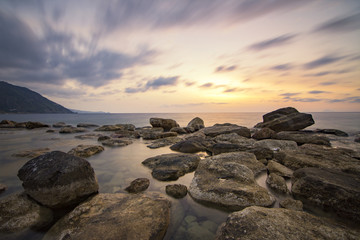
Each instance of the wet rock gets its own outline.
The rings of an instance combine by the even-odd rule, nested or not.
[[[283,208],[284,208],[297,211],[302,211],[303,209],[303,204],[300,200],[296,200],[289,198],[287,198],[285,199],[281,201],[280,201],[279,205]]]
[[[170,129],[170,132],[176,132],[178,134],[187,134],[188,133],[184,128],[180,127],[174,127]]]
[[[207,149],[214,155],[216,155],[224,153],[235,152],[245,151],[249,149],[248,147],[237,144],[227,143],[216,143],[209,148]]]
[[[76,127],[87,128],[93,128],[98,127],[100,126],[96,124],[86,123],[80,123],[76,125],[78,126]]]
[[[165,131],[169,131],[170,129],[175,127],[179,127],[179,125],[176,121],[172,119],[154,118],[150,118],[150,124],[155,128],[159,127],[164,129]]]
[[[134,180],[133,180],[130,184],[125,190],[130,193],[139,193],[144,191],[148,188],[150,184],[150,180],[146,178],[138,178]]]
[[[71,150],[67,153],[78,157],[86,158],[99,153],[103,151],[104,151],[104,147],[97,145],[79,145]]]
[[[28,129],[43,128],[49,127],[49,125],[38,122],[33,122],[29,121],[25,123],[25,127]]]
[[[195,170],[200,160],[200,157],[196,155],[186,154],[176,154],[173,153],[169,154],[165,154],[149,158],[143,161],[142,164],[152,169],[152,176],[157,179],[162,181],[177,180],[181,176],[185,175],[186,173],[191,172]]]
[[[140,133],[137,131],[122,130],[120,131],[115,131],[115,134],[111,134],[111,137],[114,138],[132,138],[137,139],[141,137]]]
[[[170,196],[176,198],[182,198],[186,196],[187,194],[187,187],[185,185],[179,184],[175,184],[171,185],[167,185],[166,188],[166,193]]]
[[[201,118],[197,117],[196,117],[190,121],[187,126],[187,129],[191,130],[190,131],[190,132],[194,132],[199,130],[203,128],[205,128],[204,122]]]
[[[256,131],[252,136],[252,138],[257,140],[270,139],[275,138],[276,134],[276,132],[269,128],[265,127],[263,128],[262,128],[258,130],[256,130]]]
[[[293,150],[298,148],[298,147],[295,141],[283,140],[267,139],[263,139],[265,140],[261,140],[254,143],[254,147],[266,148],[272,150],[272,151],[289,150]]]
[[[180,152],[185,153],[195,153],[199,152],[206,151],[215,143],[213,140],[206,139],[202,137],[190,137],[192,138],[188,138],[175,144],[170,147],[171,150]]]
[[[4,192],[7,188],[7,186],[3,184],[0,183],[0,193]]]
[[[142,194],[119,194],[99,194],[76,207],[73,211],[66,215],[55,224],[44,236],[43,240],[83,239],[126,239],[130,240],[135,239],[151,239],[158,240],[163,239],[170,221],[170,203],[163,195],[154,193]]]
[[[52,125],[53,128],[61,128],[69,126],[70,126],[72,125],[68,125],[64,122],[59,122]]]
[[[288,188],[287,187],[286,182],[284,178],[274,173],[270,173],[267,178],[266,182],[270,188],[276,192],[285,194],[289,192]]]
[[[7,120],[2,120],[0,123],[0,128],[15,128],[16,123],[15,121]]]
[[[353,230],[335,223],[329,221],[325,218],[317,217],[304,212],[297,211],[280,208],[268,208],[253,206],[238,212],[231,213],[224,224],[220,226],[216,235],[216,240],[235,239],[249,240],[252,239],[275,239],[282,240],[291,239],[295,240],[306,239],[349,239],[353,240],[358,239],[360,232],[357,230]]]
[[[175,132],[168,132],[150,131],[143,131],[142,134],[143,139],[148,140],[154,140],[164,138],[172,137],[176,137],[178,134]]]
[[[235,124],[226,123],[224,124],[215,124],[214,126],[201,129],[201,132],[210,137],[215,137],[222,134],[236,133],[237,134],[244,137],[249,138],[251,137],[250,129],[249,129],[245,127],[239,126]]]
[[[256,141],[253,139],[252,139],[238,135],[237,133],[230,133],[228,134],[222,134],[215,137],[214,140],[219,143],[229,143],[236,144],[247,147],[252,147],[253,145]]]
[[[32,158],[37,157],[46,153],[50,152],[50,149],[48,148],[37,148],[39,149],[34,149],[21,151],[17,153],[13,154],[13,156],[17,157],[21,157]]]
[[[102,134],[93,133],[89,133],[87,134],[79,135],[75,136],[75,138],[82,139],[82,140],[87,139],[97,139],[103,136]]]
[[[146,146],[150,148],[153,149],[154,149],[158,148],[172,145],[181,141],[182,141],[182,139],[178,137],[170,137],[166,138],[158,139],[153,142],[149,145]]]
[[[348,174],[337,170],[331,169],[303,168],[294,172],[292,179],[292,193],[295,198],[301,200],[305,205],[309,205],[321,208],[326,211],[335,212],[337,216],[360,222],[360,175]]]
[[[254,147],[245,151],[255,154],[256,158],[259,160],[271,160],[273,158],[274,154],[275,153],[271,150],[267,148],[259,147]]]
[[[263,123],[260,123],[255,126],[257,128],[262,128],[266,127],[271,129],[276,132],[285,131],[295,131],[303,129],[314,124],[315,123],[313,119],[311,114],[300,113],[294,108],[288,107],[290,108],[283,108],[264,115],[263,118]]]
[[[288,140],[295,141],[298,145],[302,145],[307,143],[320,145],[331,146],[330,141],[327,137],[323,136],[320,136],[311,132],[291,131],[284,131],[277,133],[277,134],[275,138],[281,140]]]
[[[318,129],[314,132],[326,134],[328,134],[339,136],[346,137],[350,136],[345,132],[337,129]]]
[[[111,137],[107,136],[99,136],[97,140],[100,142],[111,139]]]
[[[54,151],[35,158],[27,162],[18,172],[18,176],[21,181],[26,193],[34,199],[43,205],[52,208],[60,208],[70,206],[79,203],[92,194],[97,193],[98,189],[98,183],[94,171],[89,162],[84,159],[58,151]]]
[[[64,127],[60,129],[59,133],[69,134],[72,133],[79,133],[88,131],[84,128],[72,127]]]
[[[126,146],[133,143],[130,139],[120,138],[111,138],[109,139],[108,139],[100,141],[103,144],[101,145],[112,147],[121,147]]]
[[[272,160],[271,159],[268,163],[267,168],[268,169],[270,173],[274,173],[280,176],[290,178],[293,174],[293,170],[290,169],[283,165]]]
[[[333,148],[317,145],[309,144],[305,144],[300,147],[296,150],[286,150],[275,154],[276,161],[293,170],[306,167],[327,168],[337,169],[347,173],[360,174],[360,169],[359,160],[353,157],[353,151],[347,149],[337,148]]]
[[[242,152],[237,152],[235,153],[226,153],[207,158],[201,160],[198,167],[195,172],[194,177],[191,183],[189,190],[190,195],[196,200],[200,202],[225,208],[231,210],[238,210],[251,205],[267,206],[271,206],[275,201],[274,197],[265,189],[256,184],[254,175],[255,175],[265,169],[265,166],[255,159],[254,154]]]
[[[33,229],[38,230],[43,228],[49,225],[53,220],[53,212],[49,209],[40,205],[34,201],[29,198],[24,192],[13,194],[0,199],[0,233],[11,233],[20,232],[29,229]]]
[[[115,131],[124,130],[124,127],[123,126],[115,125],[104,125],[100,127],[95,129],[94,131]]]

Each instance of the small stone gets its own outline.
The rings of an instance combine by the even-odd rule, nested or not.
[[[59,133],[67,134],[72,133],[77,133],[84,132],[88,131],[84,128],[80,128],[74,127],[69,126],[71,127],[64,127],[60,129]]]
[[[278,175],[284,177],[286,177],[290,178],[293,174],[293,170],[290,169],[283,165],[272,160],[271,159],[268,163],[267,168],[268,169],[270,173],[274,173]]]
[[[186,196],[187,194],[187,187],[185,185],[179,184],[174,184],[172,185],[167,185],[166,188],[166,193],[170,196],[174,197],[175,198],[182,198]]]
[[[277,192],[283,193],[287,193],[289,191],[287,187],[286,182],[284,178],[274,173],[270,173],[270,174],[267,179],[266,182],[269,186],[272,189]]]
[[[21,157],[32,158],[37,157],[46,153],[50,152],[50,149],[48,148],[38,148],[40,149],[36,149],[26,150],[22,151],[12,155],[16,157]]]
[[[0,184],[0,193],[1,193],[7,189],[7,186],[3,184]]]
[[[127,188],[125,188],[126,191],[130,193],[138,193],[144,191],[148,188],[150,184],[150,180],[146,178],[138,178],[134,180],[133,180]]]
[[[302,211],[303,209],[303,204],[300,200],[296,200],[289,198],[283,200],[279,203],[280,205],[280,206],[284,208],[298,211]]]
[[[78,146],[72,149],[67,153],[73,155],[75,155],[74,156],[86,158],[99,153],[103,151],[104,151],[104,147],[96,145],[78,145]]]

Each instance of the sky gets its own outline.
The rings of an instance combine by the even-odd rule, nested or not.
[[[1,0],[0,8],[0,80],[16,85],[27,87],[68,108],[89,111],[101,111],[117,113],[146,112],[267,112],[282,107],[292,106],[303,112],[342,111],[360,111],[360,0],[157,0],[16,0]]]

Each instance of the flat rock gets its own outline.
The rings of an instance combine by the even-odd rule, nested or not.
[[[170,131],[170,129],[175,127],[179,127],[179,125],[176,121],[172,119],[154,118],[150,118],[150,123],[154,128],[158,127],[162,128],[166,131]]]
[[[128,139],[120,138],[108,138],[110,139],[101,140],[102,145],[112,147],[123,147],[133,143],[132,140]]]
[[[104,147],[97,145],[79,145],[71,150],[67,153],[78,157],[86,158],[99,153],[103,151],[104,151]]]
[[[177,180],[181,176],[185,175],[186,173],[191,172],[195,170],[200,160],[200,157],[196,155],[186,154],[178,154],[173,153],[169,154],[165,154],[149,158],[143,161],[142,164],[152,169],[152,176],[157,179],[162,181]]]
[[[178,137],[170,137],[166,138],[158,139],[153,142],[149,145],[146,146],[149,148],[154,149],[158,148],[172,145],[177,143],[181,141],[182,141],[182,139]]]
[[[244,137],[249,138],[251,137],[250,129],[249,129],[245,127],[239,126],[235,124],[226,123],[224,124],[215,124],[215,125],[211,127],[207,127],[200,130],[203,133],[207,136],[211,137],[215,137],[222,134],[236,133],[237,134]]]
[[[40,205],[34,201],[29,198],[24,192],[23,192],[10,195],[0,199],[0,233],[11,233],[20,232],[29,229],[41,229],[49,225],[53,220],[53,212],[49,209]]]
[[[43,240],[83,239],[102,239],[107,240],[109,239],[146,240],[150,239],[159,240],[163,239],[170,221],[170,203],[163,195],[154,193],[142,194],[125,194],[120,193],[116,194],[99,194],[76,207],[73,211],[66,215],[55,224],[44,236]]]
[[[287,198],[279,202],[280,207],[292,210],[301,211],[303,211],[303,204],[300,200],[296,200],[289,198]]]
[[[176,132],[176,133],[181,135],[182,134],[187,134],[188,133],[185,128],[179,127],[174,127],[170,129],[170,132]]]
[[[202,138],[204,137],[190,137],[192,138],[188,138],[175,144],[170,147],[171,150],[180,152],[185,153],[195,153],[209,150],[209,148],[215,143],[213,140]]]
[[[274,173],[270,173],[267,178],[266,182],[269,187],[276,192],[284,194],[288,193],[289,191],[287,187],[286,182],[284,178]]]
[[[222,134],[215,137],[214,140],[219,143],[229,143],[236,144],[247,147],[252,147],[253,145],[256,141],[253,139],[241,136],[236,133],[230,133],[226,134]]]
[[[70,126],[72,125],[68,125],[64,122],[58,122],[52,125],[53,128],[61,128],[69,126]]]
[[[122,130],[118,130],[117,132],[116,130],[114,134],[111,134],[111,137],[116,138],[132,138],[137,139],[141,137],[140,133],[138,131]]]
[[[43,128],[48,128],[49,126],[49,125],[41,123],[42,122],[33,122],[29,121],[25,123],[25,127],[28,129]]]
[[[185,185],[179,184],[174,184],[172,185],[167,185],[165,190],[168,195],[175,198],[182,198],[186,196],[187,194],[187,187]]]
[[[291,131],[283,131],[278,133],[277,132],[275,139],[284,140],[288,140],[295,141],[298,145],[309,144],[315,144],[320,145],[331,146],[330,141],[327,137],[323,136],[320,136],[312,132]]]
[[[154,140],[164,138],[172,137],[176,137],[178,134],[175,132],[168,132],[150,131],[143,131],[142,134],[143,139],[146,140]]]
[[[45,206],[52,208],[60,208],[70,206],[79,203],[92,194],[97,193],[98,189],[98,183],[94,171],[89,162],[84,159],[58,151],[54,151],[29,160],[18,172],[18,176],[21,181],[26,193],[38,202]]]
[[[289,150],[293,150],[298,148],[298,147],[295,141],[283,140],[267,139],[263,139],[265,140],[261,140],[254,143],[254,147],[266,148],[272,150],[272,151]]]
[[[281,164],[272,160],[270,160],[269,162],[268,160],[267,169],[268,169],[270,173],[274,173],[280,176],[289,178],[292,177],[294,171]]]
[[[72,133],[79,133],[88,131],[84,128],[72,127],[64,127],[60,129],[59,133],[69,134]]]
[[[18,157],[20,157],[33,158],[44,154],[50,152],[50,149],[48,148],[36,148],[38,149],[33,149],[21,151],[17,153],[13,154],[13,156]]]
[[[82,139],[82,140],[87,139],[98,139],[98,138],[103,136],[102,134],[96,133],[90,133],[86,134],[80,135],[75,136],[75,138]]]
[[[212,145],[211,147],[207,148],[213,155],[216,155],[224,153],[234,152],[245,151],[249,150],[249,147],[237,144],[220,142]]]
[[[149,186],[150,184],[150,180],[146,178],[138,178],[134,180],[133,180],[130,184],[125,190],[130,193],[137,193],[145,191]]]
[[[314,216],[304,212],[297,211],[280,208],[268,208],[254,206],[243,209],[245,210],[231,213],[228,217],[225,223],[219,227],[215,240],[236,239],[253,240],[257,239],[262,240],[270,239],[285,240],[292,239],[292,240],[315,239],[345,239],[352,240],[359,239],[360,232],[328,221],[327,219]]]
[[[340,217],[360,222],[360,175],[348,174],[337,170],[331,169],[303,168],[294,172],[292,179],[292,193],[295,198],[300,200],[305,204],[306,204],[321,208],[326,211],[335,212]]]
[[[346,137],[350,136],[345,132],[337,129],[317,129],[316,132],[318,133],[329,134],[339,136]]]
[[[255,159],[254,154],[238,152],[239,153],[226,153],[207,158],[201,160],[198,167],[195,172],[194,177],[190,185],[189,192],[192,197],[197,201],[219,207],[225,208],[229,210],[239,210],[245,207],[254,205],[263,206],[270,206],[275,202],[275,198],[264,188],[261,187],[256,183],[254,175],[266,167]]]
[[[121,130],[125,129],[121,126],[113,125],[104,125],[94,130],[95,131],[115,131]]]
[[[92,128],[99,127],[99,125],[90,123],[81,123],[77,124],[77,127],[88,128]]]

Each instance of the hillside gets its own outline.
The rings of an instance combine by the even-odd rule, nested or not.
[[[74,113],[66,108],[54,102],[27,88],[13,85],[2,81],[0,81],[0,113]]]

